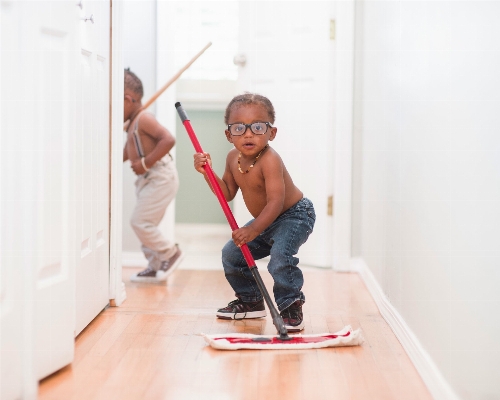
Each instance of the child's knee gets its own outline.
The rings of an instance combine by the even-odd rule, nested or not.
[[[232,240],[231,240],[227,242],[222,249],[222,257],[224,258],[233,256],[236,251],[240,251],[238,247],[236,246]]]
[[[151,224],[138,218],[133,216],[130,221],[131,226],[134,231],[137,235],[145,234],[151,231],[153,227],[152,226]]]
[[[232,265],[236,263],[241,258],[242,254],[240,249],[236,246],[232,240],[231,240],[226,243],[222,250],[222,261],[224,266],[228,265]]]
[[[283,252],[275,252],[271,251],[271,256],[270,261],[268,265],[268,269],[271,274],[278,273],[282,273],[290,267],[295,267],[298,265],[299,259],[290,254]]]

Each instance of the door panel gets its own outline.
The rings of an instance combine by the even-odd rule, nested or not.
[[[77,112],[79,144],[77,154],[80,178],[78,188],[77,198],[81,199],[81,213],[77,222],[77,229],[81,251],[76,273],[76,335],[83,330],[109,302],[109,123],[109,19],[110,5],[109,1],[97,1],[93,2],[84,2],[81,13],[82,18],[92,15],[95,23],[89,21],[83,22],[80,28],[80,56],[79,67],[81,78],[78,87],[77,102],[79,106]]]
[[[109,206],[108,201],[109,151],[108,94],[109,2],[82,2],[93,10],[80,10],[73,1],[56,1],[30,2],[0,1],[1,32],[0,87],[2,94],[0,125],[1,132],[0,177],[1,204],[0,211],[0,304],[1,398],[36,398],[36,381],[62,368],[73,360],[75,328],[75,296],[91,310],[85,314],[86,321],[80,325],[80,331],[107,304],[109,287],[108,220]],[[98,33],[81,20],[82,12],[92,11],[104,21]],[[85,41],[99,45],[83,47],[79,40],[83,32]],[[78,274],[78,293],[75,289],[75,269]]]
[[[27,244],[26,249],[33,249],[31,262],[34,268],[35,279],[34,286],[35,293],[34,328],[35,363],[37,378],[42,378],[71,363],[74,352],[74,243],[75,238],[71,228],[74,224],[74,210],[70,201],[73,197],[74,167],[72,156],[74,149],[74,128],[75,64],[74,60],[75,36],[78,20],[75,5],[69,2],[34,2],[24,3],[22,47],[25,67],[22,84],[27,88],[26,98],[30,99],[21,113],[32,116],[25,138],[25,156],[32,160],[32,170],[23,182],[31,191],[25,204],[32,219],[33,242]]]
[[[16,146],[18,141],[15,135],[7,135],[7,132],[13,132],[16,128],[15,118],[16,114],[15,102],[18,98],[16,94],[18,79],[8,79],[14,77],[22,64],[17,50],[19,45],[19,36],[17,32],[17,20],[20,14],[19,7],[10,2],[0,2],[0,91],[2,98],[12,100],[0,102],[0,361],[0,399],[10,399],[21,398],[23,390],[23,351],[26,351],[26,342],[21,334],[25,325],[24,319],[29,311],[26,302],[22,301],[25,290],[23,259],[23,240],[19,229],[15,231],[14,226],[23,225],[23,212],[20,202],[22,187],[15,182],[19,178],[14,174],[8,173],[11,166],[17,164],[17,154],[6,150]]]

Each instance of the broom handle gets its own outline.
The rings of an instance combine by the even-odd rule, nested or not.
[[[182,75],[182,73],[190,67],[212,44],[210,41],[204,48],[200,51],[183,67],[166,83],[162,87],[143,105],[142,110],[147,108],[171,85]]]
[[[264,284],[252,255],[246,243],[240,246],[240,248],[251,272],[269,309],[275,326],[280,336],[280,340],[290,340],[288,333],[282,318],[272,301],[270,296]],[[239,228],[230,208],[226,200],[213,171],[209,163],[205,163],[204,168],[213,189],[227,219],[233,231]],[[198,140],[187,115],[180,102],[176,102],[175,106],[183,124],[188,134],[197,153],[203,153],[203,150]]]
[[[210,42],[199,52],[183,67],[166,83],[140,108],[139,112],[148,108],[151,104],[155,102],[158,97],[182,75],[182,73],[186,71],[205,51],[213,44]],[[129,125],[132,121],[128,120],[124,124],[124,130],[128,129]]]

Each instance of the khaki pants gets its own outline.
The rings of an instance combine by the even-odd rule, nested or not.
[[[158,226],[163,218],[166,210],[171,201],[175,198],[179,185],[178,174],[174,163],[170,158],[166,161],[159,161],[146,173],[138,177],[135,183],[136,187],[137,204],[134,209],[131,219],[131,225],[142,244],[142,250],[149,262],[149,266],[155,270],[159,269],[161,262],[167,260],[175,254],[176,248],[174,243],[163,236]]]

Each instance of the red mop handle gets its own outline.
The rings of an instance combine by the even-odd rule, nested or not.
[[[226,217],[232,230],[233,231],[239,229],[238,225],[226,200],[213,171],[209,163],[207,163],[203,166],[213,189],[216,195]],[[191,125],[190,121],[180,102],[176,102],[175,106],[183,124],[197,153],[204,153],[202,148]],[[240,248],[247,263],[250,269],[256,268],[255,262],[247,245],[243,244]]]

